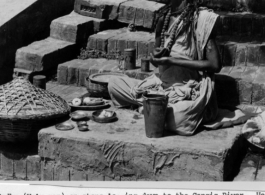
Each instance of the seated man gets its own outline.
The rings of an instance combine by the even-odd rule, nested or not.
[[[146,91],[150,93],[163,93],[169,97],[168,109],[166,119],[166,129],[177,133],[180,135],[192,135],[200,124],[216,119],[218,109],[214,89],[214,73],[219,72],[221,68],[219,53],[214,38],[213,30],[218,16],[207,8],[199,7],[197,3],[190,0],[172,0],[171,9],[167,12],[165,16],[160,18],[156,26],[156,42],[154,51],[150,56],[150,61],[154,66],[158,67],[159,72],[159,76],[153,75],[142,81],[125,77],[116,77],[111,79],[109,83],[109,93],[115,105],[121,107],[123,106],[134,105],[142,106],[142,94]]]

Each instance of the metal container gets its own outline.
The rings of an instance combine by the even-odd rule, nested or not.
[[[149,72],[150,70],[150,62],[149,58],[142,58],[141,61],[141,71],[144,72]]]
[[[168,97],[164,95],[148,94],[144,94],[143,96],[144,100],[143,102],[144,110],[145,128],[146,136],[149,138],[158,138],[163,137],[164,130],[165,126],[165,121],[166,113],[168,102]]]
[[[136,68],[136,49],[132,48],[127,48],[129,49],[125,49],[124,52],[124,69],[127,70],[131,70]]]
[[[42,89],[46,89],[46,76],[42,75],[37,75],[33,77],[33,85]]]

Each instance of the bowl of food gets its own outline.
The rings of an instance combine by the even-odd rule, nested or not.
[[[106,123],[113,122],[117,120],[117,116],[115,112],[110,110],[98,110],[100,111],[96,111],[92,113],[92,119],[96,122],[102,123]]]

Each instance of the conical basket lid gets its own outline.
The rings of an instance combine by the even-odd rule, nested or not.
[[[66,101],[60,97],[50,92],[43,89],[38,88],[34,86],[27,80],[23,78],[19,77],[10,82],[0,86],[0,118],[5,119],[35,119],[40,120],[60,117],[69,113],[70,108]]]

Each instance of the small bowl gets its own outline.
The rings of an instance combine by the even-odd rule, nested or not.
[[[92,117],[95,122],[104,123],[108,123],[113,122],[117,120],[117,116],[115,112],[110,110],[105,110],[107,112],[111,112],[112,115],[110,117],[106,117],[102,118],[98,116],[104,111],[104,110],[98,110],[100,111],[96,111],[92,113]]]
[[[78,126],[79,131],[89,131],[88,125],[80,125],[82,126]]]
[[[76,122],[78,127],[80,126],[87,125],[87,121],[78,121]]]
[[[68,121],[62,123],[60,123],[56,125],[55,126],[56,129],[62,131],[66,131],[74,129],[74,125]]]
[[[86,120],[88,119],[87,113],[83,111],[78,110],[76,111],[71,113],[70,116],[73,121],[80,121],[83,120],[81,121]]]

